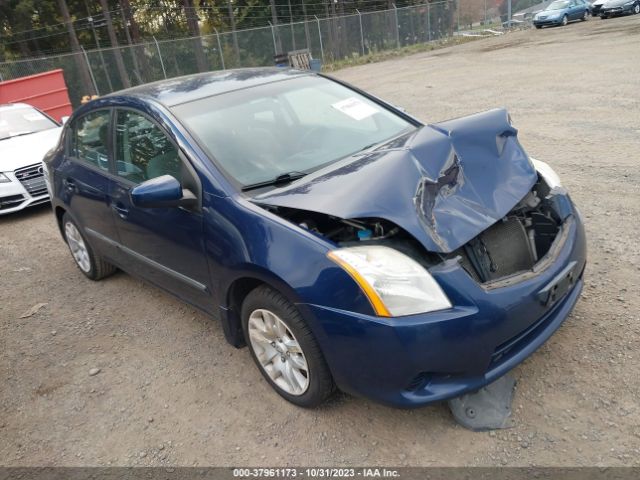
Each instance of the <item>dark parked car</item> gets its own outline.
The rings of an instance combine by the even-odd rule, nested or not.
[[[591,5],[591,12],[592,16],[600,16],[602,7],[606,0],[595,0]]]
[[[557,0],[548,5],[546,9],[536,14],[533,21],[534,26],[539,29],[545,26],[560,25],[565,26],[571,21],[579,20],[583,21],[588,19],[589,13],[589,6],[584,3],[583,0]]]
[[[226,339],[237,347],[247,345],[263,376],[282,397],[301,406],[318,405],[337,388],[396,406],[416,406],[461,395],[492,382],[527,358],[561,326],[580,296],[587,245],[580,216],[549,165],[530,159],[517,140],[517,132],[504,109],[430,125],[424,124],[371,95],[322,75],[277,69],[250,69],[195,75],[132,88],[95,100],[77,110],[64,128],[60,144],[46,159],[55,218],[79,268],[90,279],[99,280],[119,268],[153,283],[221,320]]]
[[[640,0],[606,0],[601,8],[600,15],[602,19],[604,19],[616,16],[636,14],[640,14]]]

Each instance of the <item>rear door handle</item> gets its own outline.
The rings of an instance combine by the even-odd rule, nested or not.
[[[69,178],[65,178],[63,182],[64,184],[65,189],[69,191],[75,191],[76,187],[75,186],[75,182],[73,179]]]
[[[129,210],[125,207],[120,204],[112,204],[112,208],[121,218],[126,219],[129,213]]]

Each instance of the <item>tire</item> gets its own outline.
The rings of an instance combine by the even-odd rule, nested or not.
[[[634,6],[633,13],[634,14],[640,14],[640,3],[638,3]]]
[[[69,215],[65,213],[62,219],[63,230],[65,240],[70,250],[76,265],[85,276],[90,279],[96,281],[100,280],[112,274],[117,270],[116,267],[104,260],[94,252],[91,246],[77,225]]]
[[[581,16],[581,21],[587,21],[588,17],[588,12],[589,11],[585,10],[582,17]]]
[[[535,25],[536,30],[537,29],[541,29],[542,27],[542,25]]]
[[[253,359],[263,376],[276,392],[286,400],[298,406],[308,408],[318,406],[330,397],[336,389],[332,376],[315,338],[296,307],[278,292],[267,286],[260,286],[249,293],[242,304],[242,325],[245,338]]]
[[[608,17],[603,14],[601,14],[600,18],[603,20],[607,19]]]
[[[566,14],[565,14],[562,19],[561,24],[561,26],[566,26],[568,23],[568,18]]]

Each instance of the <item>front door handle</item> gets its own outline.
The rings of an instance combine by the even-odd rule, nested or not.
[[[118,215],[120,217],[123,219],[127,218],[129,213],[129,209],[125,207],[120,204],[112,204],[112,208]]]

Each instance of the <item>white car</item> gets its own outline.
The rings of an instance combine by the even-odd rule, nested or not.
[[[51,118],[32,106],[25,104],[16,103],[0,105],[0,215],[11,213],[27,207],[49,201],[49,196],[43,173],[42,159],[47,152],[57,144],[61,131],[61,126]]]

